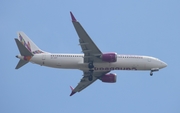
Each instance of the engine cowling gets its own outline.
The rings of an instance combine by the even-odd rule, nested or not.
[[[110,83],[115,83],[117,79],[117,78],[116,74],[111,73],[107,73],[109,74],[106,74],[99,79],[103,82]]]
[[[117,60],[117,53],[105,53],[101,55],[101,59],[104,61],[109,62],[116,62]]]

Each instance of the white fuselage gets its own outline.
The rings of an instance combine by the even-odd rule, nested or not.
[[[98,63],[94,63],[94,71],[100,71],[104,70],[108,71],[115,70],[147,70],[160,69],[164,67],[166,67],[166,63],[156,58],[147,56],[131,55],[118,55],[117,60],[117,62],[108,62]],[[85,70],[89,70],[88,65],[88,63],[84,63],[84,55],[82,54],[65,54],[47,53],[44,53],[40,54],[35,54],[30,60],[30,62],[35,63],[40,65],[45,66],[56,68],[71,69],[77,69],[85,71]]]

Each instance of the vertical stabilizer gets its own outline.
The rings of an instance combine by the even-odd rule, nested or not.
[[[27,46],[26,48],[18,39],[15,39],[17,45],[20,53],[22,56],[33,56],[33,53],[32,55],[31,50],[30,52],[28,48],[27,50]]]
[[[19,41],[33,54],[36,54],[43,53],[43,52],[30,38],[23,32],[17,32]]]
[[[17,65],[15,69],[18,69],[28,63],[30,60],[34,55],[34,54],[38,54],[45,53],[29,38],[25,33],[21,32],[16,33],[18,34],[18,39],[15,39],[17,45],[20,53],[22,55],[17,55],[16,57],[20,59],[20,60]]]

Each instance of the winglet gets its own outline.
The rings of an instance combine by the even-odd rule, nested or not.
[[[73,14],[71,13],[73,12],[70,12],[71,18],[73,22],[77,22],[77,21]]]
[[[71,90],[72,90],[71,94],[69,95],[71,96],[75,94],[76,92],[73,91],[74,89],[74,88],[70,86]]]

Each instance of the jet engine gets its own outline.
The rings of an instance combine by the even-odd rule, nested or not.
[[[115,83],[117,78],[116,74],[111,73],[107,73],[109,74],[106,74],[99,79],[103,82],[110,83]]]
[[[105,53],[100,56],[100,57],[103,61],[108,62],[116,62],[117,60],[117,53]]]

